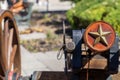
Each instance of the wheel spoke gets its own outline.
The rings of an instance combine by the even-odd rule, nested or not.
[[[15,55],[17,50],[17,45],[14,45],[12,51],[10,55],[10,62],[9,69],[11,70],[13,66],[14,62]]]
[[[10,31],[9,35],[8,44],[8,52],[9,54],[11,49],[10,48],[12,47],[13,35],[13,28],[12,28],[8,31]]]
[[[4,64],[3,62],[4,72],[8,69],[8,58],[7,60],[8,54],[8,20],[6,20],[4,26],[3,39],[3,45],[4,45],[2,57],[3,57],[3,60]]]
[[[9,35],[8,44],[8,65],[10,65],[10,59],[12,48],[13,35],[13,29],[12,27],[9,31]]]

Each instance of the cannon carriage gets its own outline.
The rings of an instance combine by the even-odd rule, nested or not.
[[[63,49],[64,52],[65,62],[64,76],[63,75],[63,73],[59,73],[47,72],[47,73],[55,75],[58,74],[59,76],[62,75],[61,77],[64,77],[66,77],[61,79],[66,80],[107,80],[108,76],[112,74],[116,74],[118,72],[119,58],[119,47],[118,42],[119,44],[119,38],[116,34],[114,30],[111,25],[103,21],[98,21],[89,25],[86,29],[76,30],[72,30],[72,38],[70,42],[66,41],[65,25],[63,22],[63,45],[61,49]],[[49,79],[40,78],[41,74],[42,73],[38,71],[34,72],[32,76],[26,78],[26,77],[20,75],[21,73],[21,59],[20,50],[19,37],[17,26],[13,16],[11,12],[9,11],[0,10],[0,55],[0,80],[59,80],[58,78],[52,79],[55,77],[53,77]],[[100,77],[99,79],[97,78]]]

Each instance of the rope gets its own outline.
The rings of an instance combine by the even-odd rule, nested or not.
[[[83,46],[85,46],[86,56],[88,64],[87,68],[86,79],[87,80],[89,80],[89,70],[90,63],[89,59],[90,61],[89,54],[87,51],[86,45]]]
[[[61,53],[61,52],[63,48],[63,46],[62,46],[57,54],[57,60],[61,60],[61,59],[63,55],[63,53]]]

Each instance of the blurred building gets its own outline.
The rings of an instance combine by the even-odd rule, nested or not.
[[[0,0],[0,9],[2,9],[6,10],[8,7],[7,0]]]
[[[72,5],[71,4],[73,3],[71,1],[61,1],[61,0],[54,0],[54,1],[53,0],[36,0],[36,2],[35,2],[35,0],[30,0],[33,1],[35,3],[33,7],[33,9],[34,11],[60,11],[60,10],[68,10],[68,9],[71,9]],[[36,3],[37,2],[37,3]]]

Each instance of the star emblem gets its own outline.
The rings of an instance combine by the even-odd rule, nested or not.
[[[108,46],[108,41],[107,43],[106,36],[107,36],[112,33],[110,31],[104,32],[102,29],[103,26],[100,24],[99,23],[97,32],[89,32],[88,34],[94,38],[95,38],[93,45],[94,46],[99,43],[101,43],[105,46]]]

